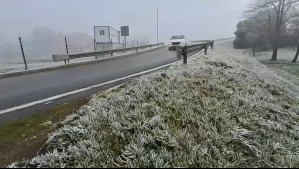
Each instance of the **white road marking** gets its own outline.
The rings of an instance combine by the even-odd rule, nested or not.
[[[50,104],[54,101],[50,101],[45,103],[43,104],[45,105]]]
[[[0,115],[3,114],[22,109],[33,106],[35,105],[44,103],[49,104],[49,102],[54,102],[52,101],[63,97],[64,97],[82,92],[96,88],[123,80],[124,80],[148,73],[154,71],[168,67],[172,65],[173,64],[181,62],[181,60],[179,60],[174,62],[161,66],[148,70],[134,74],[123,77],[99,84],[91,86],[77,90],[54,96],[44,99],[32,102],[18,106],[2,110],[0,110]],[[191,58],[195,56],[196,54],[204,52],[203,51],[203,50],[197,53],[196,53],[189,57],[187,58]]]

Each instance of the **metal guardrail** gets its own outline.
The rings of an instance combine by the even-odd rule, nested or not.
[[[203,49],[204,49],[205,44],[206,45],[209,46],[211,42],[207,42],[207,43],[198,44],[194,45],[191,45],[187,46],[187,52],[188,54],[194,52],[199,51]]]
[[[210,42],[212,40],[194,40],[189,42],[194,43],[199,43],[206,42]]]
[[[88,57],[95,56],[96,60],[99,56],[107,55],[105,54],[111,54],[112,57],[114,53],[118,53],[122,52],[124,53],[128,51],[134,51],[138,52],[138,50],[141,50],[147,48],[151,48],[156,46],[159,47],[164,45],[164,43],[157,43],[159,44],[154,44],[141,46],[128,48],[115,49],[111,50],[91,52],[84,53],[72,54],[65,55],[61,54],[53,54],[52,57],[54,62],[64,61],[66,65],[66,61],[69,61],[70,59],[74,59]]]
[[[207,54],[208,47],[209,47],[210,45],[213,50],[214,41],[208,40],[210,41],[204,41],[207,43],[204,43],[192,45],[182,47],[178,46],[176,50],[177,52],[177,58],[180,59],[181,59],[182,54],[183,56],[184,64],[187,64],[187,58],[188,54],[195,52],[198,52],[204,49],[205,50],[205,54]]]

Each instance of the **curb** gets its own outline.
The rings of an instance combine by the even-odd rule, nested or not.
[[[60,69],[72,67],[84,65],[90,64],[107,61],[116,59],[120,59],[120,58],[132,56],[149,52],[157,50],[166,47],[164,46],[156,48],[150,50],[142,51],[140,52],[123,55],[111,57],[107,57],[100,59],[93,60],[84,62],[77,63],[73,63],[64,65],[49,67],[45,68],[37,69],[22,71],[8,73],[0,74],[0,79],[5,78],[17,76],[31,74],[43,72]]]

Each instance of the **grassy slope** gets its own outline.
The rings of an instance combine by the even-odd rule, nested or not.
[[[121,87],[118,92],[106,98],[96,96],[85,106],[80,109],[72,120],[68,120],[63,127],[53,133],[48,141],[46,154],[36,157],[31,160],[14,163],[11,167],[138,167],[280,167],[299,167],[299,114],[298,101],[293,90],[297,88],[276,77],[262,66],[256,62],[245,60],[227,59],[229,63],[206,61],[202,59],[196,59],[187,67],[173,66],[170,71],[164,71],[135,80]]]
[[[55,108],[48,111],[43,112],[39,112],[26,118],[14,121],[6,124],[0,125],[0,167],[3,167],[17,160],[21,160],[25,158],[31,158],[35,156],[37,152],[47,140],[49,132],[53,132],[53,127],[55,123],[60,121],[70,114],[75,110],[73,109],[79,109],[82,105],[87,103],[87,99],[76,101],[71,103],[60,105]]]

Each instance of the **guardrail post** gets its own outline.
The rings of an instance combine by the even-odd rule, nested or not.
[[[187,46],[184,46],[182,49],[183,60],[183,64],[187,64]]]
[[[181,59],[181,55],[182,55],[181,51],[181,47],[179,46],[176,47],[177,57],[179,59]]]
[[[207,44],[208,43],[204,44],[204,50],[205,54],[207,54],[208,46],[207,48]]]

